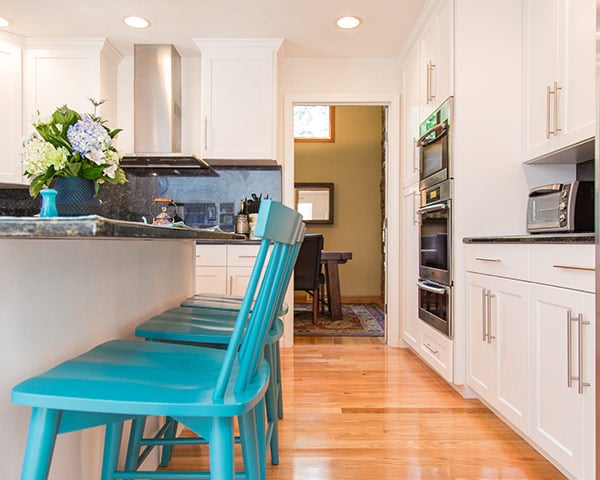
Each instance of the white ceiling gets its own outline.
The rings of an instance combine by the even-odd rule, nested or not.
[[[106,37],[123,55],[131,55],[133,43],[173,43],[183,56],[199,55],[192,38],[284,38],[287,57],[392,57],[398,54],[413,22],[427,0],[102,0],[1,0],[0,15],[12,21],[10,26],[2,30],[28,37]],[[359,15],[363,20],[363,25],[357,30],[343,31],[334,26],[336,17],[348,14]],[[123,23],[121,19],[130,15],[143,16],[152,22],[151,27],[143,30],[132,29]]]

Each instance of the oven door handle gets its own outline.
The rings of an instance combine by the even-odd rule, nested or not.
[[[417,214],[422,215],[420,214],[432,212],[440,210],[446,210],[449,208],[447,204],[448,203],[440,203],[438,204],[430,205],[423,207],[422,207],[417,210]]]
[[[435,125],[420,136],[416,143],[417,147],[425,146],[430,144],[438,140],[446,134],[447,134],[449,126],[447,121],[445,121],[440,124]],[[433,133],[437,133],[434,138],[426,138]]]
[[[417,286],[422,289],[429,292],[439,294],[445,294],[449,291],[450,287],[436,287],[421,281],[417,281]]]

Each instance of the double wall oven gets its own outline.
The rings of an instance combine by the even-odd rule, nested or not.
[[[452,321],[452,173],[451,148],[452,96],[420,125],[420,138],[418,142],[420,153],[420,207],[418,211],[420,220],[419,237],[419,279],[417,283],[419,299],[419,318],[449,337],[453,336]]]

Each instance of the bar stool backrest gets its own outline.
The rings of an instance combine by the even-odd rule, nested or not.
[[[305,232],[305,227],[299,213],[277,202],[270,200],[263,200],[260,205],[259,214],[255,229],[255,235],[262,239],[255,263],[240,308],[213,395],[213,401],[218,402],[223,399],[227,389],[233,387],[235,393],[242,393],[253,380],[263,349],[266,336],[276,315],[281,307],[294,264]]]

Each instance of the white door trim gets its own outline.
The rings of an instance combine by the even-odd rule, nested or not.
[[[400,94],[289,94],[284,96],[283,142],[284,148],[282,165],[283,173],[283,202],[290,206],[294,206],[294,148],[293,125],[293,105],[298,104],[359,105],[378,105],[388,107],[386,181],[386,216],[388,221],[386,263],[386,294],[387,304],[386,327],[386,343],[391,346],[401,346],[400,311],[399,299],[400,285],[400,140]],[[283,347],[293,347],[293,291],[288,293],[287,300],[291,313],[284,320],[285,326],[283,340]]]

